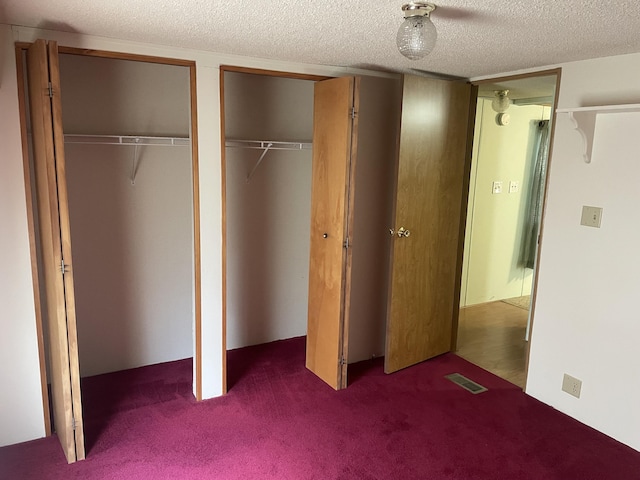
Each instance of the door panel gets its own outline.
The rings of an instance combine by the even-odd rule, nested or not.
[[[390,292],[388,308],[385,362],[385,372],[390,373],[450,351],[454,314],[458,307],[459,287],[456,282],[458,277],[460,222],[462,216],[466,166],[468,162],[467,141],[471,87],[466,83],[405,76],[403,87],[402,117],[398,163],[396,201],[393,226],[395,231],[391,256]],[[398,236],[397,231],[402,228],[408,230],[409,236]]]
[[[350,246],[353,228],[354,174],[355,168],[357,121],[351,114],[353,108],[357,109],[359,78],[343,77],[316,83],[314,91],[314,109],[311,224],[308,321],[307,336],[306,366],[334,389],[345,388],[347,383],[346,366],[348,339],[348,318],[351,263],[351,250],[343,245],[347,239]]]
[[[50,354],[50,368],[54,424],[56,433],[62,445],[67,461],[71,463],[84,458],[84,442],[81,407],[73,287],[73,278],[70,270],[63,274],[62,260],[70,265],[70,257],[63,257],[63,252],[70,252],[70,237],[64,178],[64,159],[59,80],[57,73],[57,45],[52,41],[48,48],[44,41],[38,40],[27,51],[28,83],[32,131],[36,193],[36,202],[39,214],[39,246],[43,265],[45,296],[45,316],[48,323]],[[47,48],[55,54],[50,65]],[[50,80],[54,96],[50,98],[49,87]],[[50,68],[55,74],[50,78]]]
[[[64,135],[63,128],[58,50],[56,42],[49,42],[49,67],[53,96],[51,100],[55,154],[55,162],[58,197],[58,204],[62,253],[66,269],[63,276],[67,324],[72,398],[75,423],[75,431],[76,453],[77,460],[83,460],[85,456],[79,363],[73,268],[70,221],[68,203],[68,193],[66,181],[66,168],[64,149]]]

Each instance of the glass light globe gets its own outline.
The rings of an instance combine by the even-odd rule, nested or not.
[[[492,104],[492,109],[497,113],[504,113],[508,109],[511,104],[511,100],[508,96],[508,90],[494,92],[497,97],[493,99]]]
[[[422,58],[431,52],[435,45],[437,37],[437,32],[428,15],[418,15],[407,17],[401,25],[397,34],[397,46],[401,54],[412,60],[417,60]]]

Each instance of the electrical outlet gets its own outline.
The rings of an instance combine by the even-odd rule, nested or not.
[[[562,386],[562,390],[567,393],[577,398],[580,398],[581,389],[582,381],[578,379],[567,374],[564,374]]]
[[[581,225],[591,227],[600,228],[601,224],[602,212],[603,209],[599,207],[583,206],[582,210],[581,221]]]
[[[509,184],[509,193],[517,193],[519,190],[519,182],[517,181],[510,181]]]
[[[492,184],[492,193],[494,194],[498,194],[502,193],[502,181],[494,181]]]

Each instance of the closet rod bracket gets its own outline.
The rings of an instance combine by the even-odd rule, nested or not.
[[[133,156],[132,160],[131,175],[130,179],[131,181],[131,185],[135,185],[135,181],[137,172],[138,164],[138,147],[140,139],[136,138],[135,140]]]
[[[267,153],[271,148],[273,145],[273,143],[268,143],[251,171],[247,177],[246,182],[247,183],[249,183],[252,177],[265,157]]]

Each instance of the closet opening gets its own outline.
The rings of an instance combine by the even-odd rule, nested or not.
[[[39,91],[33,66],[31,45],[18,45],[24,118],[23,125],[28,153],[25,157],[28,201],[33,219],[31,229],[36,298],[41,306],[39,316],[43,333],[44,383],[48,380],[53,428],[60,438],[69,462],[82,459],[99,436],[119,433],[110,431],[110,416],[153,403],[169,402],[177,396],[200,398],[200,288],[197,149],[195,143],[195,67],[194,62],[64,48],[48,42],[51,79],[51,125],[45,128],[54,139],[55,159],[40,160],[42,132],[33,130],[34,121],[41,122],[31,97]],[[60,322],[53,318],[49,251],[42,239],[57,228],[63,251],[62,268],[65,285],[62,306],[66,313],[67,352],[60,349]],[[42,168],[48,161],[56,171],[47,191]],[[65,406],[72,406],[71,425],[66,425]],[[55,211],[43,208],[45,196]],[[59,357],[65,355],[61,377]]]
[[[237,355],[240,349],[290,338],[297,355],[304,354],[304,337],[307,332],[307,321],[312,164],[313,106],[315,76],[292,78],[283,74],[225,68],[221,72],[223,138],[225,246],[223,254],[226,276],[226,315],[227,388],[232,388],[248,366],[246,362],[259,361],[260,347],[252,349],[256,356]]]

